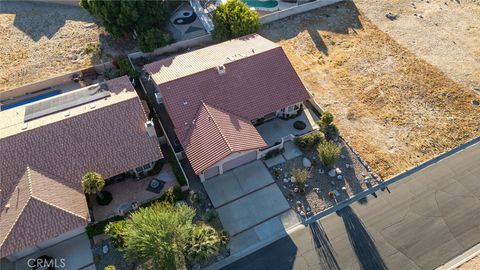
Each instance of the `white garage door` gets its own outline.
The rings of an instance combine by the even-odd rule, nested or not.
[[[204,176],[206,180],[207,179],[218,175],[219,173],[219,168],[218,166],[214,166],[214,167],[208,169],[204,172]]]
[[[223,170],[224,172],[240,166],[249,162],[256,160],[257,156],[256,150],[252,152],[246,153],[246,154],[229,161],[225,162],[223,166]]]

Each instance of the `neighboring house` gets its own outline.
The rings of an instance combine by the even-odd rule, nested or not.
[[[95,171],[108,178],[145,166],[150,166],[163,158],[153,127],[147,118],[139,98],[127,77],[121,77],[103,83],[72,91],[50,98],[0,112],[0,257],[14,261],[82,233],[90,218],[86,200],[81,183],[82,176],[88,171]]]
[[[287,117],[297,113],[302,107],[303,102],[311,98],[281,47],[274,43],[258,35],[254,34],[148,64],[143,68],[149,73],[157,88],[157,101],[164,104],[174,126],[175,132],[193,169],[202,181],[251,161],[260,158],[259,150],[267,146],[265,142],[254,126],[277,117]]]

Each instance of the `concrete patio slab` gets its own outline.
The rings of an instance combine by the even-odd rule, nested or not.
[[[257,130],[268,145],[272,145],[276,143],[276,142],[280,142],[282,137],[285,137],[291,134],[294,135],[301,135],[311,131],[318,128],[318,125],[314,122],[319,119],[309,108],[305,108],[302,113],[298,116],[292,119],[287,120],[278,118],[264,123],[255,127]],[[306,124],[306,128],[302,130],[298,130],[293,127],[293,123],[297,121],[302,121]]]
[[[302,154],[301,150],[297,147],[293,141],[289,141],[285,143],[284,144],[284,153],[282,154],[285,158],[286,160],[290,160],[297,157],[301,156]]]
[[[287,160],[282,156],[284,155],[279,154],[279,155],[272,157],[266,160],[264,160],[265,165],[269,168],[283,163]]]
[[[235,235],[241,232],[266,221],[271,218],[276,216],[290,209],[289,205],[277,185],[271,185],[264,188],[230,203],[217,209],[219,217],[222,222],[224,229],[230,233],[230,235]]]
[[[273,183],[274,181],[271,175],[261,161],[257,160],[227,172],[221,175],[212,178],[205,181],[203,184],[211,200],[214,207],[219,207],[244,195],[268,185]]]

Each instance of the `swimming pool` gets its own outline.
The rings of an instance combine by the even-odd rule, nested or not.
[[[274,8],[278,6],[278,2],[275,0],[268,0],[264,1],[256,0],[243,0],[243,2],[244,2],[251,7],[256,8]]]
[[[63,91],[60,90],[56,90],[51,92],[43,94],[30,98],[17,102],[11,104],[5,105],[3,105],[0,109],[0,111],[3,111],[17,107],[31,103],[48,98],[58,95]]]

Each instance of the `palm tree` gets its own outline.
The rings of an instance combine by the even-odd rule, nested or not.
[[[221,244],[222,240],[220,236],[216,230],[210,226],[203,224],[193,228],[191,235],[185,246],[185,251],[187,258],[191,261],[196,263],[200,263],[204,262],[214,255],[218,254]]]
[[[90,194],[97,194],[98,197],[102,198],[103,194],[101,192],[105,185],[105,181],[102,176],[98,173],[93,171],[88,171],[82,178],[82,185],[85,193]]]

